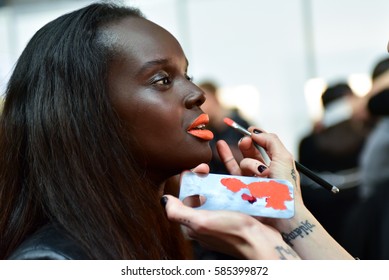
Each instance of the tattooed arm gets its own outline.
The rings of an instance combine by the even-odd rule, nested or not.
[[[295,162],[293,156],[284,146],[280,140],[275,134],[269,133],[262,133],[259,129],[250,128],[251,137],[245,137],[240,141],[239,146],[244,158],[240,163],[230,159],[226,164],[227,169],[234,175],[239,175],[265,177],[270,178],[285,179],[289,181],[294,185],[295,213],[294,217],[289,219],[261,219],[260,222],[270,225],[278,230],[281,234],[285,242],[303,259],[353,259],[353,257],[334,240],[304,205],[300,188],[300,177],[298,172],[296,172]],[[223,141],[219,141],[217,146],[220,157],[224,160],[232,157],[228,145]],[[254,141],[266,150],[271,160],[269,166],[266,166],[260,154],[254,146],[252,141]]]
[[[346,250],[337,243],[310,212],[304,207],[297,206],[295,215],[293,218],[284,220],[279,219],[271,224],[280,231],[285,242],[299,254],[302,259],[354,259]]]

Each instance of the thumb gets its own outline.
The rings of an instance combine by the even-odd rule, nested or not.
[[[175,197],[170,195],[165,195],[161,198],[161,202],[163,206],[164,205],[166,212],[167,216],[170,221],[177,222],[184,225],[189,226],[191,222],[195,216],[196,212],[193,208],[186,206],[182,203],[182,201]]]
[[[191,170],[193,172],[207,174],[210,172],[210,168],[209,167],[206,163],[202,163]]]

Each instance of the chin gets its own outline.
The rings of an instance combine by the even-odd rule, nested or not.
[[[204,163],[207,164],[211,161],[212,157],[212,153],[209,153],[209,155],[199,158],[192,164],[190,168],[187,169],[192,169],[198,166],[199,165]]]
[[[199,158],[198,161],[199,159],[199,161],[196,166],[199,164],[204,163],[209,163],[212,159],[212,151],[210,147],[209,147],[207,151],[205,152],[203,152],[198,154]]]

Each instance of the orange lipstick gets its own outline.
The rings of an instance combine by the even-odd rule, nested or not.
[[[209,122],[209,118],[207,114],[203,113],[204,114],[199,115],[188,128],[187,131],[190,134],[198,138],[208,141],[212,140],[214,136],[212,132],[209,130],[204,128]]]

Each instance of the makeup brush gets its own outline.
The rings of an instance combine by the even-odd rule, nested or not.
[[[224,122],[231,127],[235,129],[244,135],[249,136],[251,136],[251,133],[246,129],[234,121],[229,118],[224,118]],[[259,152],[260,152],[265,164],[268,166],[269,165],[271,160],[265,150],[259,145],[253,141],[254,146],[256,147]]]
[[[322,178],[318,176],[312,171],[303,165],[295,161],[295,164],[298,171],[299,171],[318,184],[333,193],[338,193],[339,189],[335,186],[334,186]],[[251,133],[246,129],[234,121],[228,118],[224,118],[224,122],[229,126],[233,128],[238,131],[244,135],[251,136]],[[271,160],[270,159],[263,147],[262,147],[253,141],[254,146],[257,148],[264,160],[266,165],[268,166],[269,165]]]

